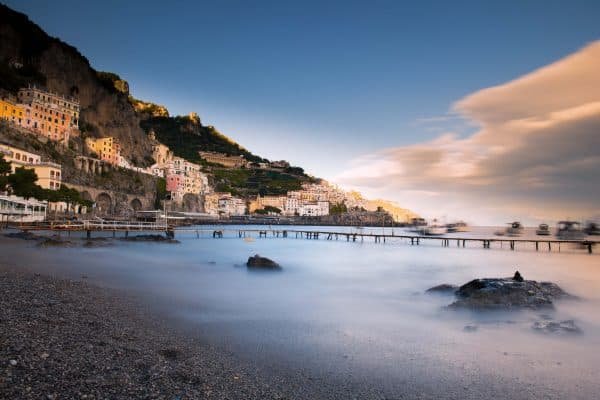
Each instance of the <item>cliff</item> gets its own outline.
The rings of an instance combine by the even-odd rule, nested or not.
[[[26,16],[0,4],[0,88],[11,93],[28,84],[37,84],[57,93],[76,97],[80,100],[81,110],[80,126],[83,135],[116,137],[123,145],[123,155],[138,165],[147,165],[152,161],[147,158],[151,151],[151,146],[144,132],[140,127],[140,119],[129,99],[128,93],[116,89],[114,85],[109,84],[91,67],[89,62],[78,50],[56,38],[50,37]]]

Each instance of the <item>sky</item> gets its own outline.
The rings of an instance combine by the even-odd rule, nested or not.
[[[348,189],[357,189],[370,197],[385,197],[430,218],[461,218],[479,223],[500,223],[515,219],[531,222],[600,216],[599,112],[600,90],[598,52],[600,5],[599,1],[408,2],[386,1],[169,1],[105,1],[99,2],[26,0],[9,1],[5,4],[26,14],[49,33],[77,47],[96,69],[115,72],[128,81],[134,97],[166,105],[172,114],[198,113],[204,123],[215,127],[255,153],[270,159],[285,159]]]

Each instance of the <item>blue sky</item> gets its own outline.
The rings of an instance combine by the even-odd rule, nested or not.
[[[172,115],[197,111],[204,123],[213,125],[252,151],[271,159],[287,159],[320,177],[331,178],[343,173],[352,159],[390,147],[403,146],[431,140],[449,129],[459,135],[470,135],[475,128],[457,119],[435,121],[423,120],[445,115],[458,100],[481,89],[502,84],[559,59],[600,38],[600,1],[405,2],[395,1],[310,1],[126,2],[116,1],[88,2],[76,1],[10,0],[6,4],[27,14],[47,32],[77,47],[96,69],[116,72],[129,82],[134,96],[168,106]]]

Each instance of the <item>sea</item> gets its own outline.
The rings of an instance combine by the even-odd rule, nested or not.
[[[592,254],[574,245],[541,246],[537,252],[533,244],[516,243],[516,251],[494,242],[489,250],[477,242],[458,243],[453,239],[492,237],[498,227],[474,227],[469,232],[448,234],[449,247],[442,247],[439,240],[421,240],[419,245],[411,245],[410,240],[397,238],[377,243],[371,238],[348,241],[342,236],[335,240],[297,238],[293,230],[305,230],[406,235],[404,228],[241,226],[192,226],[176,233],[177,244],[115,241],[109,247],[39,248],[23,240],[8,251],[16,264],[66,278],[83,279],[100,286],[121,289],[147,299],[157,312],[216,346],[257,365],[262,370],[301,376],[325,386],[343,384],[349,394],[368,390],[380,392],[382,398],[496,398],[593,399],[600,395],[600,247]],[[518,270],[525,279],[555,282],[578,299],[558,301],[552,310],[458,311],[446,308],[453,300],[452,295],[426,293],[427,288],[444,283],[460,285],[478,277],[509,277]],[[537,321],[572,321],[582,332],[540,332],[532,328]],[[257,254],[273,259],[282,266],[281,271],[253,271],[244,266],[248,257]],[[239,238],[238,229],[288,230],[288,237],[259,238],[258,231]],[[534,230],[527,228],[521,238],[536,238]],[[223,238],[212,238],[213,230],[224,230]]]

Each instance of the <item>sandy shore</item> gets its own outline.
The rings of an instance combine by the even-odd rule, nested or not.
[[[0,269],[0,399],[145,399],[149,398],[192,399],[200,398],[231,399],[288,398],[279,391],[260,380],[255,372],[228,355],[202,343],[173,332],[159,320],[144,311],[141,305],[120,292],[96,287],[85,283],[43,276],[4,265]]]

